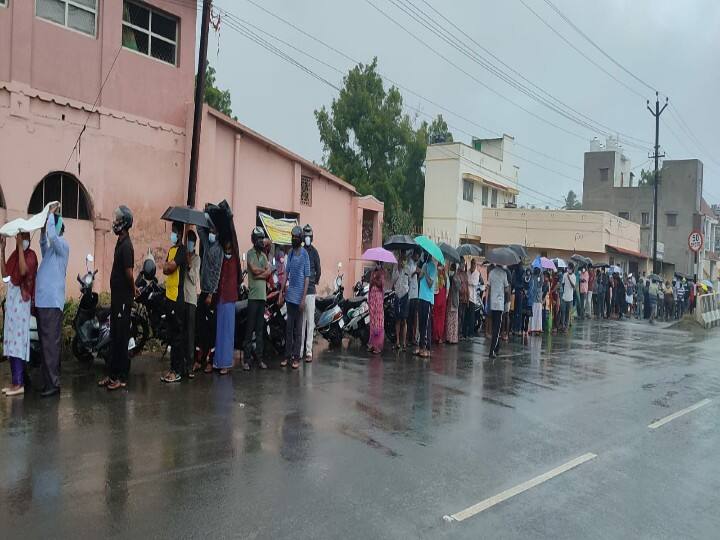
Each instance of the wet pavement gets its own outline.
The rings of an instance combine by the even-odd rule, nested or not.
[[[91,372],[66,361],[61,398],[46,400],[33,396],[0,399],[0,532],[1,538],[628,538],[717,538],[720,527],[720,442],[718,412],[720,405],[720,332],[704,335],[633,322],[581,322],[567,335],[507,344],[496,361],[488,362],[484,340],[438,348],[429,362],[388,351],[382,358],[370,358],[355,345],[338,351],[320,350],[314,363],[297,371],[235,372],[232,376],[204,375],[171,387],[158,382],[164,364],[154,357],[135,359],[129,391],[111,394],[94,386],[100,367]],[[597,457],[458,523],[442,519],[590,452]],[[713,401],[654,430],[647,425],[708,398]],[[0,384],[8,384],[9,366],[0,364]]]

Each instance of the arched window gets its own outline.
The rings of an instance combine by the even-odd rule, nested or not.
[[[67,218],[85,220],[90,220],[90,206],[87,193],[76,177],[71,174],[60,172],[55,172],[47,175],[36,187],[31,197],[28,207],[28,214],[36,214],[42,211],[45,205],[53,201],[60,201],[62,217]]]

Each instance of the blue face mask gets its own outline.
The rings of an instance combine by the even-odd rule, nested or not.
[[[193,250],[194,252],[195,245],[195,241],[188,241],[187,246],[188,251],[192,252]]]
[[[213,233],[209,233],[208,238],[208,240],[210,244],[214,244],[216,241],[216,235]]]
[[[170,240],[173,245],[177,244],[178,238],[178,237],[177,233],[173,231],[170,235]]]

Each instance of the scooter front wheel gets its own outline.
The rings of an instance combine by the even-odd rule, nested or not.
[[[93,360],[93,355],[83,347],[77,335],[75,335],[72,340],[71,344],[71,348],[74,356],[78,359],[78,361],[84,364],[90,364]]]

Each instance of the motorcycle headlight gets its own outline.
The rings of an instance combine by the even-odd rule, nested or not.
[[[90,285],[92,282],[92,278],[89,274],[85,276],[84,281],[86,285]]]

